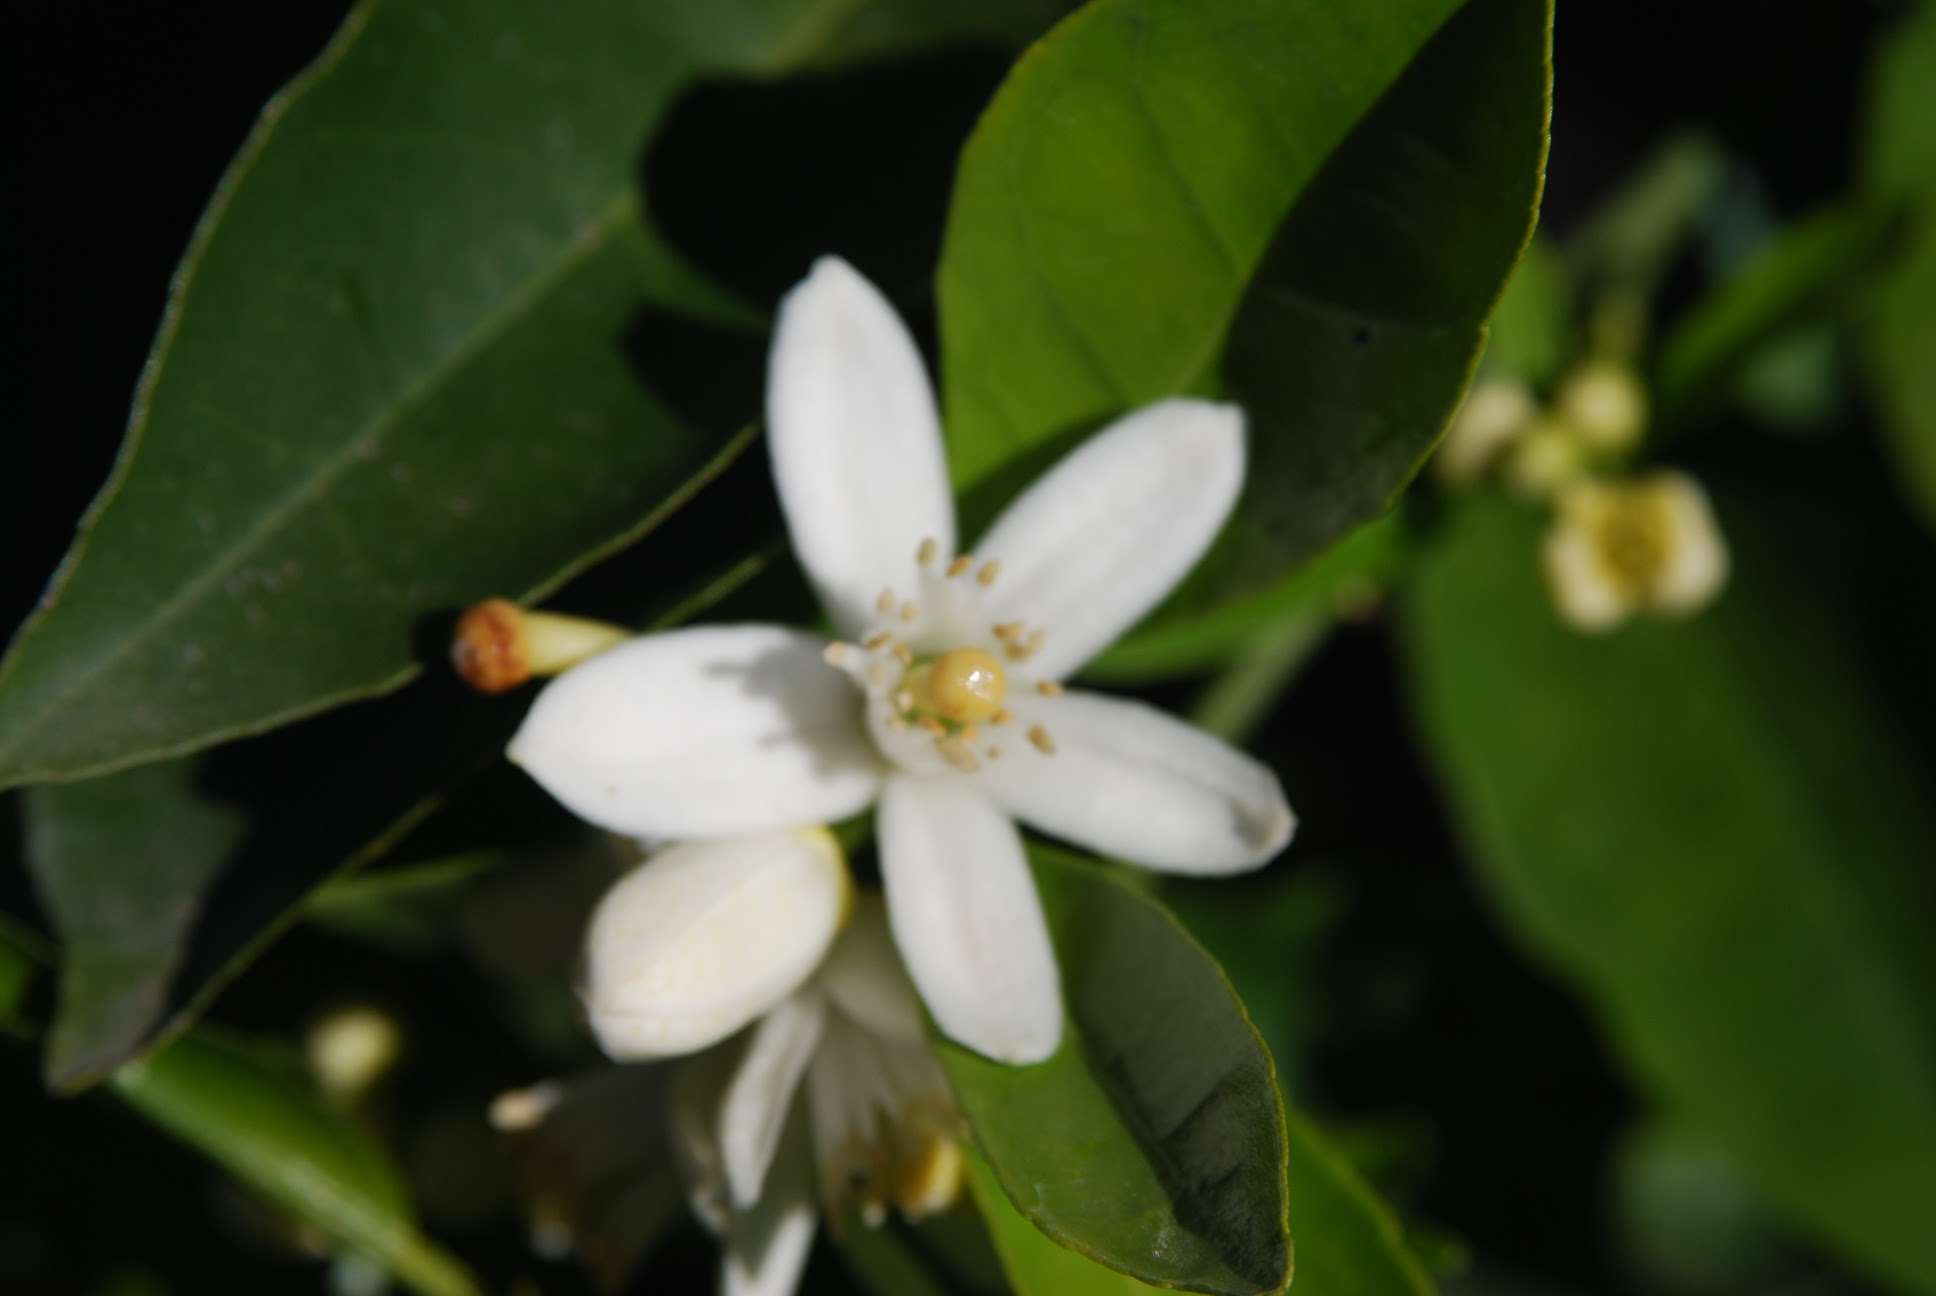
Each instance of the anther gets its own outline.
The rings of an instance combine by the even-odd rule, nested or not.
[[[917,550],[916,559],[918,565],[925,567],[934,562],[938,554],[938,542],[934,539],[928,538],[922,540]]]
[[[1004,725],[1012,723],[1015,719],[1014,715],[1008,710],[1004,708],[996,710],[989,718],[989,723],[996,725]]]
[[[912,692],[907,690],[903,690],[896,693],[893,699],[894,706],[897,712],[903,713],[913,711],[915,704],[915,698]]]
[[[979,769],[979,763],[973,753],[968,750],[957,740],[949,740],[937,744],[937,749],[950,765],[963,772],[972,773]]]
[[[946,575],[948,579],[956,579],[966,572],[973,566],[974,560],[971,555],[964,554],[955,558],[946,569]]]
[[[892,589],[884,587],[877,599],[876,604],[877,612],[881,614],[891,613],[895,608],[898,600]]]
[[[906,733],[909,729],[908,723],[901,715],[891,714],[885,718],[884,723],[889,730],[898,733]]]
[[[862,647],[870,651],[877,650],[891,641],[892,637],[890,632],[883,630],[871,634],[862,641]]]
[[[1053,697],[1061,695],[1064,690],[1059,682],[1043,680],[1036,684],[1036,691],[1041,695],[1047,697]]]
[[[913,660],[913,652],[906,644],[896,643],[893,648],[893,654],[904,667],[911,664]]]
[[[992,760],[1001,758],[1002,750],[999,746],[987,749],[985,755]]]
[[[931,716],[918,717],[916,722],[920,728],[936,737],[945,737],[947,733],[946,727],[938,718]]]
[[[917,604],[910,600],[901,604],[899,615],[901,622],[912,622],[919,617],[919,608]]]
[[[1044,755],[1053,755],[1056,751],[1055,744],[1046,730],[1041,725],[1035,725],[1028,730],[1026,735],[1029,741]]]
[[[991,560],[980,568],[976,575],[977,582],[984,587],[991,586],[1000,574],[1001,565],[999,560]]]
[[[849,645],[843,642],[835,641],[826,645],[822,655],[825,662],[831,666],[840,667],[845,665],[849,650]]]
[[[997,639],[1007,643],[1021,635],[1025,627],[1023,622],[1018,621],[993,625],[993,632]]]
[[[962,742],[971,744],[979,740],[980,734],[979,729],[972,725],[964,727],[958,736]]]

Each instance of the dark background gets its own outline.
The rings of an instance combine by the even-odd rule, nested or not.
[[[1345,901],[1314,956],[1325,1005],[1307,1063],[1312,1103],[1367,1147],[1366,1163],[1416,1220],[1457,1232],[1474,1250],[1480,1275],[1588,1291],[1630,1291],[1605,1228],[1606,1157],[1636,1106],[1579,1006],[1506,944],[1454,858],[1428,776],[1416,763],[1383,630],[1375,621],[1340,632],[1274,716],[1258,747],[1281,768],[1305,827],[1284,868],[1321,872]],[[208,195],[266,99],[321,50],[347,7],[322,0],[8,6],[4,19],[10,113],[8,301],[19,322],[5,351],[7,442],[0,477],[0,627],[14,627],[33,604],[110,465],[174,266]],[[972,52],[791,87],[710,87],[689,98],[642,167],[662,226],[697,262],[768,301],[819,251],[848,242],[874,247],[889,291],[918,310],[939,240],[954,147],[1001,76],[1002,55]],[[1556,118],[1545,227],[1562,236],[1673,127],[1706,125],[1737,155],[1773,214],[1790,217],[1840,192],[1849,179],[1860,80],[1873,40],[1901,6],[1857,0],[1561,0],[1556,39]],[[321,1269],[295,1260],[200,1161],[98,1096],[57,1103],[41,1095],[32,1054],[1,1044],[0,1291],[321,1290]],[[391,1100],[431,1126],[447,1108],[535,1078],[534,1062],[502,1039],[475,968],[462,960],[412,961],[303,929],[286,939],[217,1006],[219,1018],[287,1034],[339,997],[388,1003],[421,1034]],[[529,1271],[551,1292],[577,1288],[571,1268],[528,1262],[507,1201],[430,1220],[496,1286]],[[17,798],[0,796],[0,907],[39,921],[17,863]],[[671,1290],[700,1290],[712,1263],[706,1244],[687,1230],[660,1274]],[[839,1269],[823,1251],[813,1281],[838,1285]]]

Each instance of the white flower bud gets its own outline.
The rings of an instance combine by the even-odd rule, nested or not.
[[[1524,384],[1509,378],[1488,378],[1476,382],[1453,418],[1435,460],[1436,471],[1449,486],[1465,486],[1482,476],[1511,442],[1534,422],[1539,410]]]
[[[587,933],[585,1003],[592,1028],[607,1053],[622,1060],[687,1054],[719,1041],[777,1006],[814,973],[845,919],[851,889],[839,846],[824,829],[814,828],[686,843],[667,849],[619,881],[600,903]]]
[[[1577,368],[1561,386],[1555,397],[1556,412],[1586,446],[1598,453],[1617,454],[1630,450],[1640,441],[1648,416],[1648,396],[1637,375],[1628,366],[1597,360]]]

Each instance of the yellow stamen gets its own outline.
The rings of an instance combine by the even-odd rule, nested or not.
[[[938,555],[938,542],[931,538],[922,540],[918,548],[916,558],[918,565],[925,567],[933,563]]]
[[[1063,687],[1060,683],[1052,681],[1039,681],[1036,686],[1036,690],[1041,696],[1053,697],[1063,694]]]
[[[999,560],[991,560],[982,566],[976,576],[977,582],[984,587],[991,586],[1000,574],[1001,565]]]
[[[1027,739],[1044,755],[1053,755],[1056,751],[1055,744],[1046,730],[1040,724],[1030,728],[1027,732]]]
[[[891,588],[883,588],[877,599],[876,606],[877,612],[884,615],[892,612],[895,608],[898,601],[896,596]]]
[[[974,560],[971,555],[964,554],[957,557],[951,562],[946,570],[946,576],[950,579],[956,579],[966,572],[973,566]]]

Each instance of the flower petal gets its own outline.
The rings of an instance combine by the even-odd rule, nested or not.
[[[775,481],[794,549],[840,634],[851,637],[869,625],[875,600],[884,586],[899,586],[906,597],[919,544],[929,537],[950,553],[955,540],[952,498],[932,389],[919,352],[891,306],[867,280],[838,257],[823,257],[781,303],[770,360],[767,402],[768,443]]]
[[[1597,508],[1601,487],[1587,482],[1562,495],[1557,516],[1541,541],[1541,562],[1548,590],[1561,617],[1575,629],[1595,633],[1609,630],[1626,620],[1634,612],[1635,596],[1615,579],[1602,558],[1592,530],[1591,515]]]
[[[873,1033],[900,1043],[926,1047],[927,1036],[915,990],[893,943],[881,897],[871,892],[856,896],[852,914],[818,972],[817,983],[837,1009]]]
[[[977,774],[988,797],[1032,826],[1104,854],[1154,868],[1190,874],[1223,874],[1254,868],[1280,852],[1296,824],[1277,778],[1263,765],[1198,728],[1140,703],[1072,690],[1054,698],[1030,698],[1017,724],[1041,726],[1053,746],[1053,755],[1021,743]]]
[[[720,1112],[720,1144],[734,1210],[745,1211],[758,1201],[798,1085],[822,1038],[828,1010],[826,1000],[817,990],[807,989],[781,1003],[755,1026],[746,1053],[724,1097]]]
[[[692,1052],[718,1042],[782,1002],[810,977],[829,949],[846,913],[851,888],[839,847],[823,828],[679,844],[663,851],[616,883],[596,908],[587,933],[584,1001],[591,1026],[608,1054],[621,1059],[644,1059]]]
[[[1000,560],[1000,573],[984,606],[995,622],[1019,621],[1046,629],[1045,641],[1030,669],[1039,678],[1059,679],[1069,675],[1133,625],[1182,579],[1206,550],[1236,502],[1245,470],[1245,421],[1239,407],[1191,399],[1171,399],[1136,411],[1095,435],[1064,458],[1007,509],[975,550],[979,560]]]
[[[1725,583],[1729,572],[1729,552],[1704,489],[1694,478],[1674,470],[1657,470],[1646,479],[1666,515],[1671,538],[1668,555],[1649,595],[1654,606],[1669,615],[1687,615],[1710,603]]]
[[[745,625],[697,628],[647,636],[620,645],[558,677],[540,694],[507,752],[573,813],[611,831],[656,839],[718,836],[837,821],[866,808],[878,788],[881,761],[860,725],[860,699],[846,676],[824,663],[822,639],[776,626]]]
[[[881,865],[891,928],[911,977],[943,1032],[993,1059],[1018,1064],[1042,1061],[1055,1052],[1063,1030],[1059,977],[1044,917],[1017,831],[1007,817],[960,776],[893,776],[886,781],[878,814]]]
[[[812,1167],[803,1111],[796,1110],[785,1123],[785,1135],[775,1155],[765,1191],[755,1206],[734,1216],[728,1229],[718,1288],[723,1296],[793,1296],[806,1265],[817,1225],[812,1186]]]

